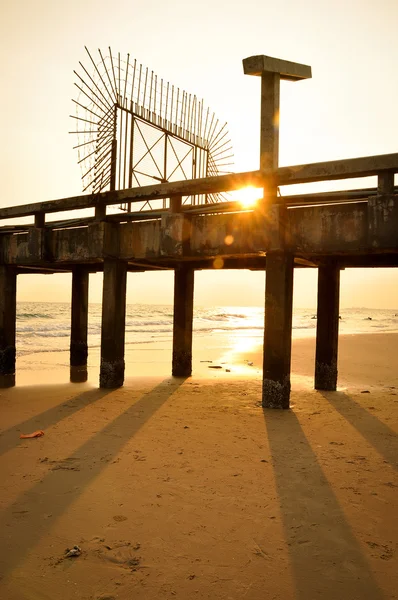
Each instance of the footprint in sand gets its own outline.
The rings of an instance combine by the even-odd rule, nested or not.
[[[54,460],[48,461],[51,466],[53,471],[57,470],[80,471],[79,458],[75,457],[70,457],[60,460]]]
[[[140,568],[144,568],[141,564],[141,557],[137,556],[137,552],[140,548],[139,542],[134,545],[127,541],[122,541],[114,543],[110,545],[104,545],[94,550],[95,554],[104,561],[108,562],[131,571],[136,571]]]

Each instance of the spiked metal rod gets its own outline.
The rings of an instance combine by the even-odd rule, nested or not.
[[[120,190],[153,183],[204,177],[228,172],[233,154],[227,127],[205,106],[203,101],[159,77],[127,54],[125,61],[119,53],[113,55],[110,48],[105,53],[98,49],[98,56],[85,48],[89,60],[87,66],[79,61],[79,70],[74,72],[77,79],[78,98],[73,99],[76,111],[71,117],[78,125],[71,133],[78,135],[78,143],[73,146],[78,152],[78,163],[81,167],[83,190],[95,193],[111,190]],[[208,195],[208,200],[213,202],[227,199],[223,194]],[[196,204],[201,202],[200,196],[190,196],[188,201]],[[120,207],[130,210],[128,204]]]

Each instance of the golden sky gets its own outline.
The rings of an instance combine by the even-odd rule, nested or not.
[[[199,2],[149,0],[143,3],[132,0],[111,3],[100,0],[57,2],[53,0],[16,0],[2,5],[0,17],[0,37],[2,92],[0,97],[2,142],[0,146],[2,206],[67,197],[81,193],[80,173],[70,131],[71,98],[75,96],[73,71],[85,57],[84,44],[92,49],[112,47],[113,51],[131,55],[165,79],[201,97],[223,119],[227,120],[234,147],[236,172],[258,168],[259,140],[259,79],[243,75],[241,59],[256,54],[264,54],[312,65],[313,79],[295,83],[282,82],[280,129],[280,165],[286,165],[393,152],[398,152],[398,117],[396,107],[398,88],[397,0],[281,0],[277,2],[206,0]],[[244,272],[202,273],[196,275],[196,301],[201,304],[263,304],[264,274]],[[389,269],[358,270],[342,272],[341,302],[343,306],[398,307],[398,281],[396,271]],[[18,277],[19,300],[69,301],[70,296],[70,276],[27,276]],[[160,302],[160,290],[166,303],[172,300],[172,273],[146,273],[129,276],[128,302]],[[295,304],[304,307],[315,307],[316,287],[316,270],[296,272]],[[101,275],[91,277],[91,300],[101,300]]]

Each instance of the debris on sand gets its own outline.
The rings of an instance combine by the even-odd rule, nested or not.
[[[43,436],[44,436],[44,431],[40,430],[39,430],[29,434],[22,434],[20,435],[20,439],[30,439],[37,438]]]
[[[77,545],[76,545],[72,547],[74,548],[69,549],[68,547],[65,551],[65,555],[64,558],[68,558],[77,557],[81,555],[81,548]]]

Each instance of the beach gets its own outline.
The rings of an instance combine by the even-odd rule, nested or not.
[[[339,383],[337,392],[313,391],[315,338],[293,339],[291,411],[261,409],[261,349],[256,338],[245,337],[236,345],[211,344],[211,335],[194,343],[193,377],[182,379],[170,378],[171,358],[169,344],[126,346],[126,380],[123,389],[98,390],[99,349],[90,352],[88,383],[70,384],[67,351],[25,355],[18,358],[17,387],[0,391],[2,422],[0,438],[2,482],[1,507],[0,597],[10,600],[46,599],[115,600],[170,598],[309,600],[315,599],[380,600],[398,598],[397,528],[398,333],[341,334],[339,352]],[[20,440],[20,434],[43,429],[44,437]],[[80,556],[65,559],[65,550],[76,545],[82,550]]]

